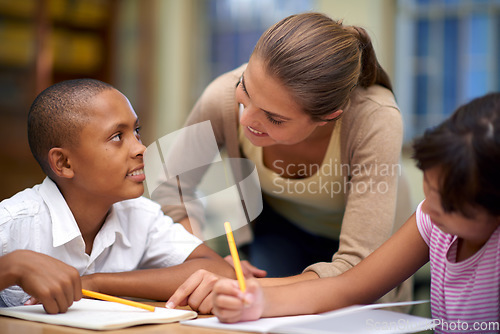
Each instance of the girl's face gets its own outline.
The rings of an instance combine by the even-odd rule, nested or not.
[[[256,146],[269,146],[277,144],[291,145],[299,143],[310,137],[320,127],[328,122],[314,122],[301,108],[294,100],[287,88],[274,78],[268,75],[261,61],[255,57],[251,57],[248,65],[236,90],[236,100],[240,106],[240,123],[244,131],[245,136]]]
[[[460,212],[454,212],[446,213],[442,207],[439,193],[440,167],[434,167],[424,171],[424,188],[425,200],[422,206],[422,210],[430,216],[432,223],[444,232],[452,235],[456,235],[470,243],[475,244],[479,247],[485,244],[491,235],[500,224],[500,218],[491,215],[483,209],[471,209],[471,218],[463,216]]]

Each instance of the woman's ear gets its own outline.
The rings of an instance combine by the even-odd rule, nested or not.
[[[320,127],[321,126],[325,125],[331,121],[336,119],[340,117],[342,115],[343,111],[343,110],[340,109],[330,114],[324,118],[326,120],[324,121],[319,123]]]
[[[48,155],[48,161],[51,168],[54,174],[59,177],[64,178],[71,178],[75,175],[65,149],[56,147],[55,148],[50,149]]]

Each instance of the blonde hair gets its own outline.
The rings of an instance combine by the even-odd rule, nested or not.
[[[386,87],[392,91],[392,86],[388,76],[378,63],[370,38],[363,28],[351,26],[344,26],[341,21],[335,21],[321,13],[303,13],[290,16],[282,20],[271,27],[263,34],[257,43],[252,55],[258,57],[264,64],[269,75],[273,76],[290,90],[296,101],[314,121],[325,121],[324,117],[344,107],[349,100],[351,92],[356,86],[367,87],[376,84]]]

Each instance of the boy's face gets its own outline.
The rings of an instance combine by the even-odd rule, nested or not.
[[[82,130],[77,145],[69,151],[70,163],[74,171],[73,182],[83,196],[89,196],[97,201],[111,204],[122,200],[140,197],[144,191],[143,181],[145,181],[143,155],[145,148],[140,139],[138,119],[127,98],[115,89],[108,89],[96,96],[88,107],[89,120]]]

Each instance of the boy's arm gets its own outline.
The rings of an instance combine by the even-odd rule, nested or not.
[[[212,313],[213,301],[212,293],[213,287],[218,280],[225,278],[206,270],[198,270],[187,279],[182,284],[169,299],[165,306],[168,308],[175,308],[178,306],[184,306],[188,305],[193,309],[199,310],[203,313]],[[283,285],[311,279],[315,279],[319,278],[315,272],[311,271],[296,276],[280,278],[262,278],[258,280],[259,284],[263,286]],[[242,261],[243,273],[246,278],[254,277],[254,273],[245,270],[244,265],[245,261]],[[229,256],[224,259],[233,266],[232,261],[228,261]],[[256,272],[261,270],[255,267]],[[251,266],[248,262],[247,265]]]
[[[239,290],[237,284],[230,280],[221,280],[214,285],[214,314],[223,322],[233,322],[245,320],[253,320],[259,317],[265,317],[319,313],[344,307],[355,304],[366,304],[374,301],[411,276],[414,272],[428,261],[429,257],[428,247],[418,231],[415,214],[408,219],[404,226],[379,248],[353,268],[338,276],[329,278],[315,279],[288,285],[261,288],[254,281],[247,284],[249,293],[243,295]]]
[[[27,293],[34,297],[38,302],[42,303],[47,313],[61,313],[66,312],[73,302],[82,299],[81,282],[80,277],[78,272],[75,268],[47,255],[27,250],[17,250],[0,257],[0,291],[14,285],[18,285]]]
[[[234,269],[220,256],[206,245],[202,243],[196,248],[182,264],[170,267],[154,269],[148,269],[117,273],[98,273],[82,277],[83,287],[94,291],[117,296],[124,296],[157,300],[167,300],[186,279],[197,270],[202,269],[209,271],[221,276],[233,278],[235,277]],[[185,299],[197,298],[203,300],[205,296],[195,291]]]

